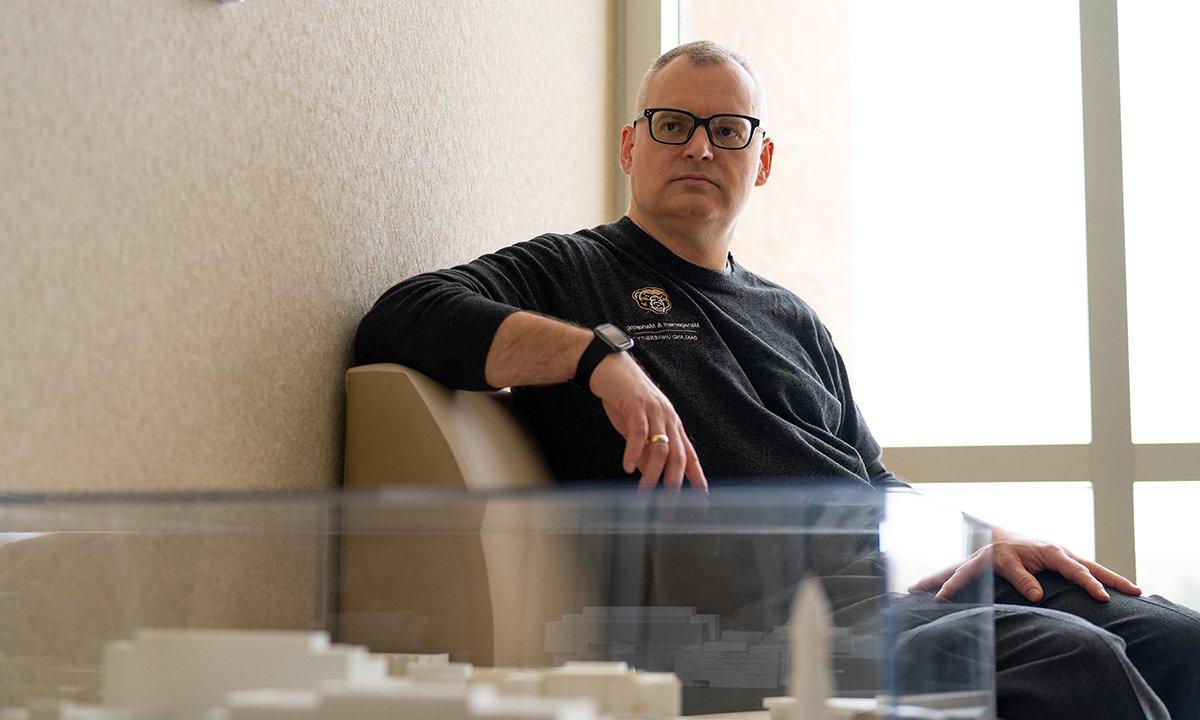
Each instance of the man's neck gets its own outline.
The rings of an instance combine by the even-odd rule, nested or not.
[[[734,225],[725,226],[706,223],[677,222],[674,218],[655,218],[642,213],[635,207],[630,207],[628,214],[631,220],[674,254],[695,265],[726,273],[729,269],[727,258],[732,239]]]

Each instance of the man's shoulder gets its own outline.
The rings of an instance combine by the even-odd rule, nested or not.
[[[530,278],[539,276],[566,281],[582,272],[594,272],[619,265],[613,255],[607,235],[600,232],[606,225],[570,233],[548,232],[489,251],[472,261],[448,269],[452,272],[461,271],[480,273],[493,276]]]
[[[832,350],[834,346],[831,332],[820,317],[814,307],[792,290],[766,278],[743,267],[747,279],[746,286],[751,289],[751,295],[758,295],[754,302],[771,308],[777,312],[777,317],[783,316],[792,330],[802,337],[811,337],[824,350]]]
[[[816,313],[812,306],[792,290],[742,266],[746,279],[747,286],[765,294],[776,297],[781,302],[792,302],[802,314],[816,318]]]
[[[523,251],[555,255],[566,261],[593,262],[607,255],[605,251],[609,241],[608,225],[602,225],[592,228],[581,229],[571,233],[547,232],[505,248],[509,251]]]

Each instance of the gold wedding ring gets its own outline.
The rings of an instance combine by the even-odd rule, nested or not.
[[[664,434],[655,434],[650,436],[649,436],[646,442],[647,444],[658,443],[669,444],[669,437]]]

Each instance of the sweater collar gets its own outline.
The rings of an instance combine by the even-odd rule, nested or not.
[[[613,224],[623,247],[649,260],[652,265],[679,277],[694,285],[716,288],[734,288],[743,286],[745,271],[734,259],[732,253],[728,253],[729,272],[719,271],[696,265],[680,257],[644,230],[626,215]]]

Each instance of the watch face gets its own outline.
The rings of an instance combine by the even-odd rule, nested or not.
[[[623,350],[632,347],[633,341],[631,337],[615,325],[611,324],[603,324],[595,329],[602,337],[605,341],[615,349]]]

